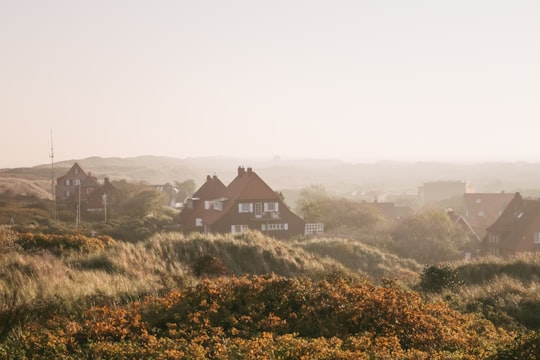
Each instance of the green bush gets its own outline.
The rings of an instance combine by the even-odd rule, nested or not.
[[[435,264],[424,268],[421,275],[420,287],[422,291],[433,292],[440,292],[444,289],[454,290],[461,286],[462,282],[458,275],[458,271],[448,265],[436,266]]]

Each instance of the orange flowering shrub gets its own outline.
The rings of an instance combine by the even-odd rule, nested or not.
[[[80,234],[65,235],[23,233],[19,235],[18,243],[23,249],[28,251],[37,250],[47,250],[59,255],[63,250],[70,250],[82,253],[90,253],[104,250],[114,245],[115,244],[115,240],[109,236],[104,235],[100,235],[96,237],[91,237]]]
[[[129,359],[134,358],[157,359],[382,359],[486,359],[495,355],[498,348],[510,343],[510,335],[502,331],[497,331],[491,323],[452,310],[444,303],[424,303],[417,293],[390,287],[375,286],[367,282],[352,283],[338,277],[315,282],[306,278],[288,278],[272,276],[256,276],[237,278],[220,278],[213,281],[205,280],[192,287],[125,305],[94,307],[85,311],[80,319],[53,319],[42,325],[34,324],[23,331],[24,354],[32,358],[61,358],[67,353],[71,357]]]

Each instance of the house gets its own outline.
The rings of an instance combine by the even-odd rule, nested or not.
[[[178,209],[182,207],[182,201],[185,199],[180,199],[180,192],[178,188],[169,183],[162,185],[151,185],[151,188],[158,191],[162,196],[162,204],[169,207],[173,208]]]
[[[468,242],[463,249],[464,251],[464,259],[469,260],[479,255],[480,251],[481,243],[481,238],[478,234],[474,228],[463,215],[459,215],[455,213],[453,209],[446,209],[446,213],[450,220],[457,226],[461,227],[467,236]]]
[[[396,206],[394,202],[383,202],[376,201],[369,203],[364,203],[368,206],[375,209],[387,220],[391,221],[394,220],[398,220],[402,218],[412,214],[413,212],[411,208],[406,206]]]
[[[80,167],[78,163],[75,163],[64,176],[57,178],[55,189],[56,200],[61,200],[86,201],[89,194],[90,194],[100,186],[96,177],[89,173],[88,174]]]
[[[521,252],[527,252],[540,251],[540,199],[525,199],[517,192],[502,213],[492,225],[487,228],[487,233],[482,241],[482,254],[505,257]]]
[[[481,239],[485,236],[487,228],[496,221],[506,207],[513,198],[515,194],[502,192],[500,193],[467,193],[463,194],[463,217],[479,236]]]
[[[89,211],[101,211],[114,204],[116,196],[117,190],[106,177],[103,184],[99,183],[96,177],[89,172],[88,174],[82,169],[78,163],[75,163],[64,176],[57,178],[55,189],[56,200],[76,202],[80,204],[82,209]]]
[[[464,193],[472,192],[472,187],[470,183],[466,181],[435,181],[433,182],[427,182],[423,184],[423,186],[419,187],[419,199],[421,204],[429,204],[463,196]]]
[[[224,233],[241,233],[248,230],[257,230],[277,238],[289,238],[295,235],[303,235],[306,231],[306,225],[303,219],[296,215],[288,208],[279,195],[273,190],[250,168],[239,167],[237,175],[227,187],[215,176],[208,176],[207,180],[193,196],[187,200],[183,210],[180,214],[178,219],[185,231],[194,231]],[[309,232],[317,232],[316,228],[310,227]]]

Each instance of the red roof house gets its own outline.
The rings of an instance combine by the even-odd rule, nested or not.
[[[506,257],[521,252],[525,252],[540,251],[540,199],[523,199],[519,193],[516,193],[497,220],[492,225],[487,228],[487,233],[482,242],[482,254],[489,255]]]
[[[463,194],[463,216],[474,230],[481,238],[485,236],[486,232],[486,229],[496,221],[513,198],[515,194],[502,192],[500,193],[467,193]]]
[[[277,238],[288,238],[295,235],[305,234],[305,222],[288,208],[278,194],[273,190],[250,168],[239,167],[237,177],[226,187],[215,177],[208,177],[206,182],[193,196],[186,204],[185,209],[180,213],[179,220],[185,230],[222,233],[241,233],[248,230],[257,230]]]

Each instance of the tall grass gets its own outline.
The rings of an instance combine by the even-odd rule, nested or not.
[[[342,264],[352,271],[366,274],[375,281],[385,278],[392,278],[400,280],[406,283],[411,283],[417,281],[418,275],[422,269],[421,265],[411,259],[402,259],[395,255],[384,252],[377,248],[358,241],[340,238],[314,238],[312,239],[296,241],[293,245],[296,248],[300,248],[310,253],[315,254],[320,257],[326,257]]]
[[[508,259],[494,258],[483,258],[467,263],[462,262],[451,264],[457,270],[463,286],[457,290],[444,292],[434,297],[444,299],[457,309],[464,312],[475,312],[488,319],[500,326],[514,328],[525,327],[536,330],[540,329],[540,254],[530,253],[526,254],[520,254]]]

